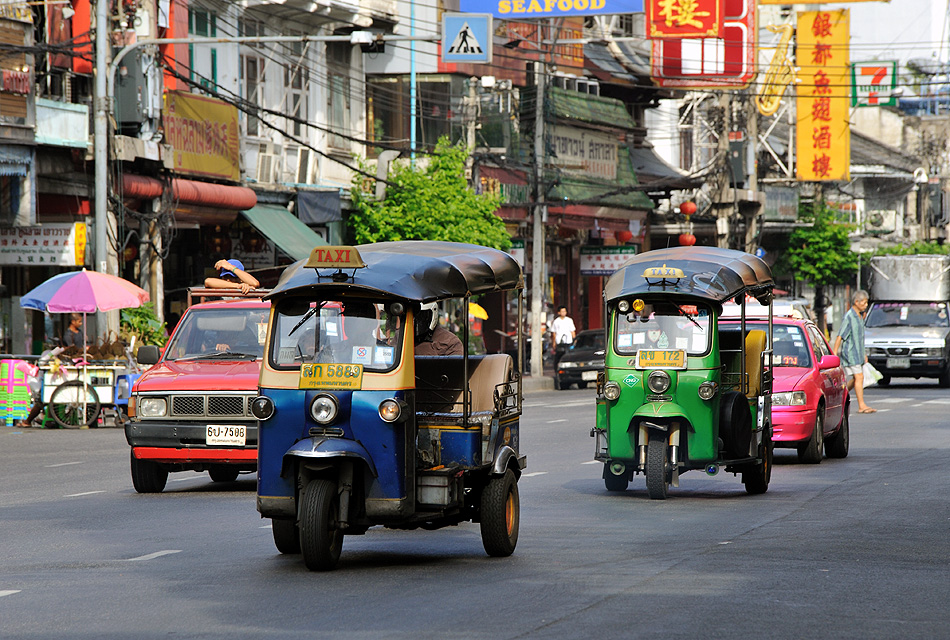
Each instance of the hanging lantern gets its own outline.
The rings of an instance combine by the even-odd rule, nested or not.
[[[697,212],[697,205],[691,201],[687,201],[682,203],[679,207],[680,211],[683,215],[690,216]]]
[[[679,236],[679,244],[682,246],[691,246],[695,245],[697,240],[694,234],[688,233],[684,233]]]
[[[622,231],[617,231],[615,235],[617,240],[622,243],[626,243],[633,239],[633,233],[628,230],[620,230]]]
[[[128,245],[123,251],[123,261],[126,263],[134,261],[138,254],[138,250],[137,246],[133,245]]]

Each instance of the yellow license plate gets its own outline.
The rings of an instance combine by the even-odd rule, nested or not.
[[[361,386],[363,367],[359,364],[303,364],[301,368],[298,389],[360,390]]]
[[[686,369],[686,352],[683,350],[639,350],[637,354],[637,362],[636,367],[640,369],[654,368],[655,369]]]

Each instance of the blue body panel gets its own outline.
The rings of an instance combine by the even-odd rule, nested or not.
[[[407,423],[390,424],[381,420],[378,414],[378,406],[385,398],[401,398],[405,393],[388,391],[350,391],[330,392],[315,390],[277,389],[262,389],[262,394],[272,399],[275,405],[275,413],[269,420],[259,422],[259,444],[258,495],[269,497],[293,497],[295,477],[281,475],[285,455],[301,440],[321,440],[325,436],[309,436],[309,429],[319,426],[310,417],[309,408],[314,397],[321,393],[329,393],[337,398],[340,408],[340,413],[335,423],[328,426],[343,429],[343,437],[331,437],[319,445],[319,458],[330,461],[335,442],[339,442],[340,457],[352,457],[357,450],[352,444],[357,443],[359,450],[366,452],[375,468],[376,477],[368,488],[367,497],[396,499],[406,497],[406,463],[405,456]],[[309,444],[301,448],[301,454],[312,449]]]
[[[475,467],[481,463],[481,429],[457,430],[445,430],[441,431],[441,464],[446,465],[456,464],[468,468]]]

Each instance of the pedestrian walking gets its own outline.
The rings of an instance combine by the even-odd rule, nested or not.
[[[572,319],[568,316],[566,307],[562,305],[557,309],[557,317],[551,322],[551,332],[555,353],[555,366],[565,352],[572,344],[576,335],[576,328]]]
[[[859,413],[873,413],[877,411],[867,405],[864,398],[864,376],[861,368],[866,362],[864,314],[869,306],[869,297],[867,292],[863,290],[856,290],[852,297],[852,305],[843,318],[834,341],[833,350],[839,357],[844,370],[848,376],[848,389],[854,389],[857,397]]]

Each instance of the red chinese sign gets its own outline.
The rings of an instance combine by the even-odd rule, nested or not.
[[[648,37],[653,38],[678,38],[721,37],[723,30],[723,0],[646,0]]]
[[[849,180],[850,158],[849,88],[850,84],[849,55],[849,13],[847,9],[842,10],[802,12],[798,14],[796,58],[801,69],[798,75],[796,106],[798,115],[796,136],[797,176],[800,181],[845,181]]]

